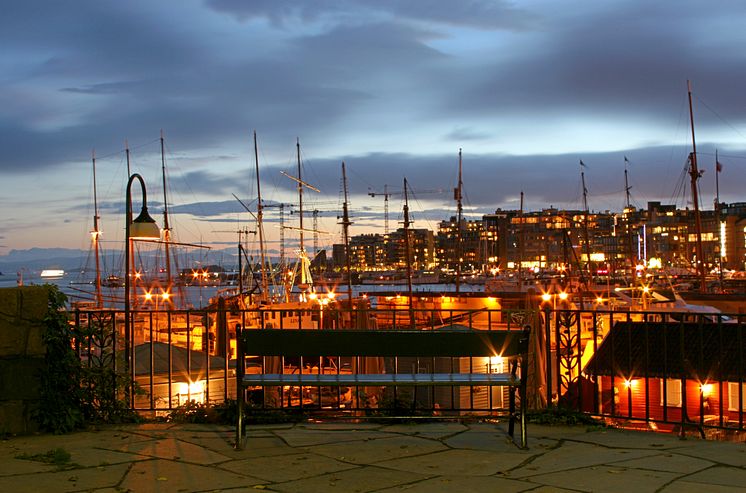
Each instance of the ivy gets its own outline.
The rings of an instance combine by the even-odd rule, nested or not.
[[[57,287],[48,285],[48,306],[44,321],[42,339],[46,347],[45,362],[40,377],[40,402],[34,416],[41,429],[57,434],[68,433],[83,426],[82,393],[80,385],[81,367],[80,360],[73,349],[73,333],[64,309],[67,298]]]

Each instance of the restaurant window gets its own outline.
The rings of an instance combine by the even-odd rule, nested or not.
[[[664,398],[664,384],[663,380],[660,381],[661,393],[661,405],[664,405],[668,407],[681,407],[681,380],[675,379],[667,379],[665,382],[665,401]]]
[[[739,411],[739,386],[738,382],[728,382],[728,411]],[[741,390],[742,400],[741,410],[746,410],[746,383],[741,383]]]

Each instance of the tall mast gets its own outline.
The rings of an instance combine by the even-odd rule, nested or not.
[[[723,227],[720,223],[720,172],[723,168],[718,157],[718,150],[715,148],[715,219],[718,229],[718,238],[720,241],[720,250],[718,253],[718,276],[720,280],[720,291],[723,292],[723,249],[724,245],[723,234]]]
[[[457,296],[460,292],[461,266],[463,250],[462,245],[462,218],[463,214],[462,197],[462,188],[463,184],[462,179],[462,150],[459,148],[458,186],[455,190],[455,196],[457,203],[457,238],[456,255],[457,269],[455,287]]]
[[[95,255],[96,279],[96,308],[103,308],[103,301],[101,284],[100,261],[100,244],[99,237],[101,233],[99,227],[99,220],[97,200],[96,166],[96,165],[95,150],[92,150],[93,180],[94,212],[92,238]]]
[[[349,226],[352,224],[349,218],[348,201],[348,195],[346,173],[345,163],[342,161],[342,172],[344,196],[343,211],[343,217],[342,221],[344,238],[346,264],[347,276],[348,301],[351,309],[353,299],[351,279],[351,264],[349,238]]]
[[[263,228],[263,205],[261,195],[259,170],[258,153],[257,136],[255,130],[253,133],[256,175],[257,195],[257,227],[259,234],[260,252],[261,268],[262,298],[266,300],[268,296],[268,284],[266,268],[265,250]]]
[[[580,160],[581,174],[581,178],[583,194],[584,220],[584,225],[583,230],[585,247],[586,261],[586,270],[590,279],[590,249],[588,228],[589,220],[589,208],[587,198],[587,190],[584,175],[584,170],[585,166],[582,160]]]
[[[130,286],[131,291],[130,295],[133,300],[133,303],[136,308],[137,305],[136,286],[137,277],[135,267],[134,242],[130,237],[129,242],[126,246],[132,254],[130,257],[130,266],[125,268],[125,275],[129,275],[128,272],[132,272],[134,277]],[[132,175],[131,171],[130,150],[128,144],[128,140],[125,140],[125,148],[127,172],[127,178],[129,179]],[[127,217],[127,221],[131,221],[131,217]]]
[[[699,204],[697,180],[701,177],[702,173],[698,170],[697,163],[697,156],[694,125],[692,97],[691,82],[687,80],[689,109],[690,111],[690,121],[692,137],[692,152],[689,157],[692,197],[694,203],[696,238],[696,247],[697,267],[700,277],[700,293],[706,293],[706,277],[702,243],[702,231]]]
[[[628,181],[628,171],[627,167],[629,162],[626,156],[624,158],[625,170],[624,168],[625,185],[626,203],[626,207],[629,208],[631,207],[630,192],[631,187],[629,186]]]
[[[410,232],[409,228],[411,224],[409,216],[408,197],[407,189],[408,185],[406,178],[404,178],[404,192],[403,221],[405,252],[405,260],[407,272],[408,305],[411,329],[415,327],[415,321],[412,294],[412,271],[410,245]]]
[[[519,236],[519,253],[518,272],[518,276],[519,290],[522,289],[522,265],[524,254],[525,231],[524,222],[524,192],[525,191],[521,190],[520,197],[520,209]]]
[[[304,247],[303,212],[303,187],[302,178],[300,149],[299,138],[297,138],[296,146],[297,150],[298,184],[297,182],[297,187],[299,199],[299,248],[302,256],[305,252]]]
[[[167,193],[165,157],[165,150],[163,129],[160,130],[160,146],[161,150],[162,172],[163,192],[164,208],[164,245],[167,279],[167,291],[170,295],[173,281],[172,279],[170,256],[170,248],[169,244],[171,240],[170,233]]]

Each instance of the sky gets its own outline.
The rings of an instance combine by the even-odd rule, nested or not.
[[[123,241],[125,192],[128,175],[125,148],[130,148],[130,169],[145,178],[149,210],[162,226],[163,196],[159,134],[164,132],[170,220],[177,241],[223,247],[236,244],[239,229],[256,229],[253,220],[234,195],[255,211],[257,192],[252,131],[257,133],[262,200],[267,205],[286,203],[286,225],[299,225],[296,183],[281,172],[297,176],[296,142],[300,143],[302,179],[320,191],[304,190],[304,211],[318,209],[319,244],[339,243],[342,196],[341,162],[346,166],[353,234],[383,232],[384,189],[389,190],[389,227],[401,227],[403,179],[409,182],[414,227],[436,229],[438,221],[456,214],[452,190],[457,183],[460,148],[462,153],[465,214],[471,219],[500,209],[518,209],[523,191],[526,209],[582,208],[581,159],[591,210],[618,211],[624,206],[625,157],[633,206],[642,207],[654,200],[692,207],[685,161],[692,147],[686,80],[691,80],[702,208],[712,208],[715,191],[715,150],[723,167],[718,183],[722,202],[744,201],[746,156],[746,3],[739,0],[656,2],[641,0],[592,2],[576,0],[479,1],[309,0],[49,1],[30,0],[5,4],[0,19],[0,256],[35,247],[87,248],[94,215],[92,151],[96,153],[96,193],[104,241],[114,248]],[[267,235],[276,250],[279,238],[279,207],[265,209]],[[141,192],[133,187],[134,209],[140,208]],[[312,215],[306,213],[304,227],[312,227]],[[285,229],[288,241],[298,233]]]

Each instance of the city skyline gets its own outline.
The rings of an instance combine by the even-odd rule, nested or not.
[[[15,249],[38,247],[86,248],[92,223],[91,149],[96,149],[99,205],[105,241],[122,242],[125,172],[124,141],[131,147],[132,169],[145,177],[151,214],[163,225],[159,130],[165,131],[170,207],[178,240],[218,245],[235,244],[238,228],[252,228],[252,221],[232,195],[249,203],[256,197],[252,130],[258,133],[262,194],[267,203],[296,203],[295,183],[279,173],[296,174],[296,138],[300,139],[305,179],[323,192],[307,192],[306,212],[317,208],[326,246],[339,240],[341,161],[347,164],[354,235],[383,229],[383,187],[392,191],[389,205],[392,230],[401,218],[401,181],[407,177],[415,192],[415,226],[429,228],[456,213],[451,189],[456,185],[459,148],[463,149],[465,212],[472,217],[502,209],[518,209],[521,190],[526,194],[526,209],[582,208],[579,161],[586,163],[586,181],[592,210],[620,210],[624,203],[624,167],[628,158],[633,200],[639,208],[654,200],[685,207],[689,178],[682,174],[691,145],[686,80],[692,80],[703,208],[711,209],[715,186],[715,149],[724,167],[719,186],[722,202],[743,201],[746,107],[738,90],[746,75],[739,50],[746,7],[731,1],[677,3],[675,8],[638,1],[594,5],[545,1],[400,4],[393,2],[209,2],[78,2],[74,8],[49,1],[10,6],[2,18],[3,64],[2,168],[4,191],[0,200],[0,257]],[[267,225],[268,236],[276,243],[278,228]],[[267,212],[268,223],[278,223],[277,211]]]

